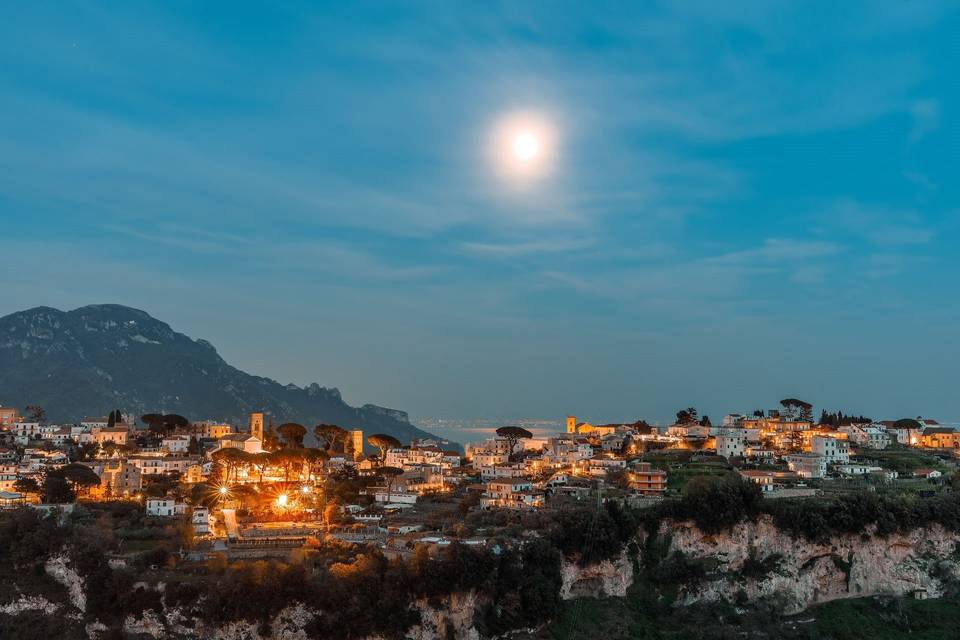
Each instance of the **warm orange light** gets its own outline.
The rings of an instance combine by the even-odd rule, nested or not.
[[[288,502],[288,497],[286,493],[282,493],[278,495],[276,502],[278,507],[282,508],[287,506]]]

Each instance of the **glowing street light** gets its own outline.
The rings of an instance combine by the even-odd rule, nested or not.
[[[287,507],[288,501],[288,497],[286,493],[282,493],[277,496],[276,503],[278,507],[283,508]]]

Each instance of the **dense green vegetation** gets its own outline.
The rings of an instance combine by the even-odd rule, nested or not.
[[[789,640],[871,640],[953,640],[960,626],[960,601],[953,598],[921,601],[905,598],[869,598],[840,600],[816,606],[797,616],[781,616],[774,608],[765,606],[744,609],[721,603],[672,609],[659,606],[641,589],[635,588],[623,599],[587,599],[565,603],[561,615],[538,635],[539,640],[569,640],[579,638],[603,638],[607,640],[686,640],[692,638],[708,640],[778,639]]]

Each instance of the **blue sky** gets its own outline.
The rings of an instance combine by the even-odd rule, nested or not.
[[[881,418],[918,415],[960,420],[957,394],[960,203],[959,182],[960,14],[947,3],[375,3],[103,3],[21,3],[7,9],[0,36],[0,212],[6,258],[0,268],[0,314],[41,304],[64,308],[111,301],[142,308],[192,336],[207,338],[234,365],[287,382],[338,385],[350,403],[377,402],[424,416],[526,416],[664,420],[691,403],[712,416],[774,405],[784,395]],[[496,119],[519,109],[542,113],[559,132],[553,172],[519,192],[494,173],[484,149]]]

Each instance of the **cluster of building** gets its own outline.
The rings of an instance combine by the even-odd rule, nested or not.
[[[84,418],[77,424],[57,425],[23,419],[14,408],[0,407],[0,506],[16,506],[32,498],[20,490],[28,479],[40,486],[46,473],[75,461],[89,467],[100,480],[88,493],[95,499],[143,499],[148,516],[189,518],[197,534],[208,534],[219,510],[189,505],[170,496],[143,497],[145,487],[159,478],[174,477],[185,483],[216,482],[227,497],[234,486],[243,484],[300,483],[306,495],[320,481],[317,475],[350,468],[360,477],[376,478],[361,491],[373,506],[345,505],[344,511],[355,525],[348,533],[357,537],[360,524],[374,532],[384,530],[383,514],[408,512],[425,494],[451,493],[470,498],[479,509],[535,509],[544,506],[552,495],[580,499],[598,487],[614,487],[641,502],[656,500],[667,491],[668,467],[652,463],[647,454],[662,449],[684,449],[714,453],[732,462],[742,476],[769,492],[783,490],[784,485],[828,476],[896,478],[896,473],[862,461],[856,454],[898,445],[960,451],[960,433],[931,421],[901,421],[827,426],[775,410],[750,415],[728,414],[719,426],[693,420],[656,428],[644,423],[596,425],[568,416],[562,432],[539,436],[517,428],[500,429],[497,436],[466,445],[464,454],[444,449],[441,441],[421,440],[381,450],[378,456],[365,456],[362,430],[347,431],[339,453],[329,450],[318,466],[308,457],[270,455],[272,435],[263,413],[253,412],[243,430],[219,421],[197,422],[167,431],[138,426],[130,416]],[[299,497],[278,494],[277,507],[286,508]],[[924,468],[916,474],[933,479],[939,471]]]
[[[661,496],[667,489],[667,472],[643,461],[637,454],[650,443],[658,442],[665,446],[676,441],[672,436],[640,432],[636,425],[626,424],[593,425],[587,422],[578,422],[575,416],[567,416],[565,432],[547,437],[512,439],[500,436],[466,446],[465,460],[469,468],[485,483],[480,503],[481,508],[535,508],[543,505],[546,495],[559,494],[581,495],[586,492],[594,481],[614,478],[640,496]]]

